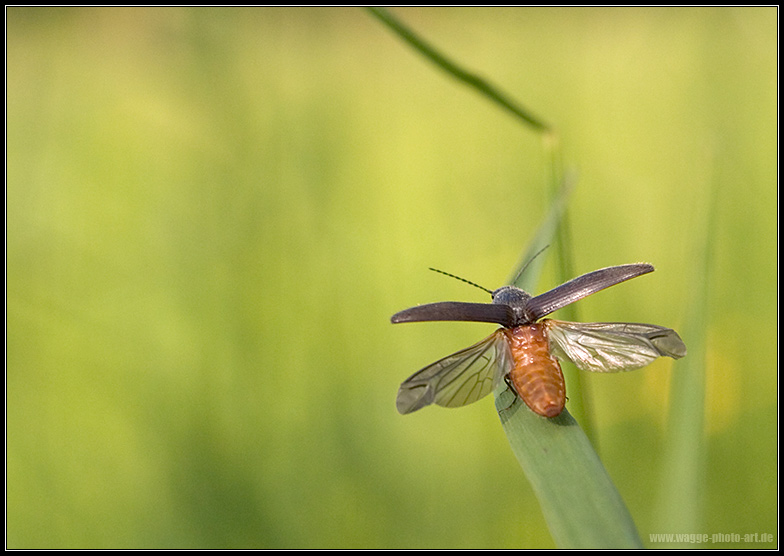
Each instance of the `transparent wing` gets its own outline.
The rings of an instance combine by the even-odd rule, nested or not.
[[[505,374],[509,372],[512,360],[508,344],[502,328],[475,345],[450,355],[422,369],[402,383],[398,392],[396,403],[398,411],[402,414],[410,413],[433,403],[445,407],[457,407],[473,403],[491,392]]]
[[[546,319],[551,349],[555,355],[571,360],[579,369],[595,372],[616,372],[636,369],[647,365],[660,356],[667,356],[677,359],[686,355],[686,347],[676,332],[668,328],[648,324],[626,323],[577,323]]]

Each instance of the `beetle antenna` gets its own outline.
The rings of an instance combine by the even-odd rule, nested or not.
[[[512,283],[516,283],[518,279],[533,261],[537,257],[550,246],[548,245],[550,244],[546,245],[535,254],[527,261],[523,267],[517,274],[512,282]]]
[[[461,277],[431,267],[429,270],[446,275],[447,276],[451,277],[471,285],[480,289],[492,295],[493,293],[492,291],[477,284]]]

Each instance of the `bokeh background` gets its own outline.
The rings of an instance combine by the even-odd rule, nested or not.
[[[389,315],[414,304],[445,300],[488,301],[483,292],[426,270],[432,265],[495,289],[506,280],[548,209],[549,158],[540,136],[424,60],[364,10],[351,8],[168,8],[72,9],[7,7],[7,546],[13,548],[526,548],[553,546],[535,498],[505,439],[490,398],[456,411],[432,407],[407,417],[396,414],[394,400],[399,383],[422,366],[485,337],[492,325],[443,323],[390,326]],[[643,260],[654,263],[658,272],[583,300],[579,309],[583,320],[633,320],[686,329],[693,298],[708,295],[707,354],[705,509],[698,533],[773,533],[773,544],[722,543],[721,547],[769,548],[777,542],[777,8],[398,8],[390,10],[440,49],[493,82],[558,130],[563,166],[578,178],[569,213],[575,272]],[[631,374],[588,377],[601,454],[646,543],[656,530],[655,502],[663,480],[660,454],[667,437],[668,385],[679,364],[662,360]],[[697,265],[707,211],[713,223],[709,272]],[[547,264],[538,291],[557,285],[552,263]]]

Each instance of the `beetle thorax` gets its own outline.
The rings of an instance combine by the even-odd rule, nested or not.
[[[532,322],[531,318],[528,314],[527,307],[528,303],[532,296],[523,290],[514,286],[504,286],[492,292],[493,304],[508,305],[512,310],[515,317],[512,326],[518,326]]]

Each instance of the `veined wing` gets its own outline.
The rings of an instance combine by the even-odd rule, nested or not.
[[[410,413],[433,403],[445,407],[458,407],[473,403],[491,392],[509,370],[512,364],[511,353],[502,328],[478,343],[444,358],[420,370],[402,383],[398,392],[396,404],[398,411],[402,414]]]
[[[545,319],[551,348],[555,355],[564,357],[572,361],[579,369],[595,372],[616,372],[636,369],[647,365],[660,356],[667,356],[677,359],[686,355],[686,347],[676,332],[671,329],[655,325],[631,323],[578,323]]]

